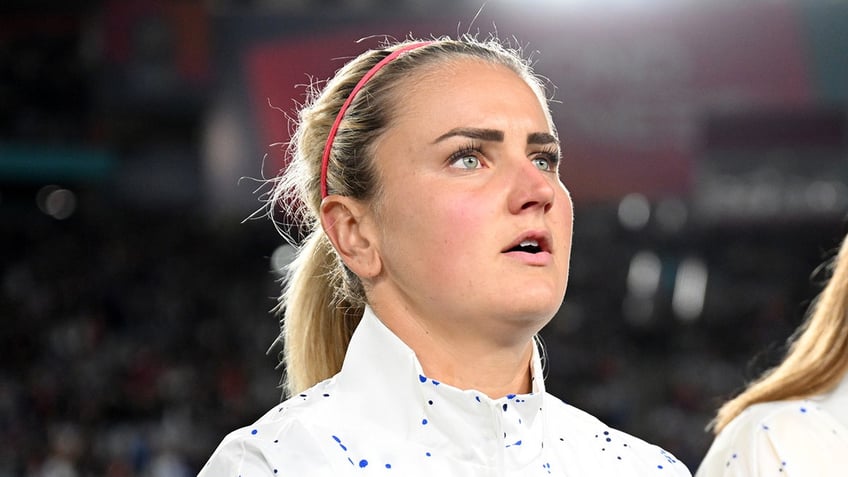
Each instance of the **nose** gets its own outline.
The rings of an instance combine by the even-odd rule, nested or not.
[[[556,194],[555,190],[557,179],[556,173],[547,172],[540,169],[530,160],[526,158],[514,170],[508,202],[510,213],[517,214],[532,210],[538,210],[544,213],[551,209]]]

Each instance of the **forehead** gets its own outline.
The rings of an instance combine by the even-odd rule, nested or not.
[[[546,101],[525,79],[508,66],[472,57],[460,57],[443,60],[422,66],[403,79],[394,92],[391,127],[404,124],[437,120],[440,125],[447,127],[449,123],[479,122],[488,119],[492,120],[510,115],[518,115],[527,120],[531,117],[544,123],[542,130],[552,129]],[[472,124],[452,124],[468,126]]]

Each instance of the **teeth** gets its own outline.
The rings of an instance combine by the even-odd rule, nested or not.
[[[519,245],[519,246],[524,247],[529,247],[531,246],[538,247],[538,241],[534,240],[523,240]]]

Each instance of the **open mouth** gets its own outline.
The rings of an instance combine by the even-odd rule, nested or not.
[[[544,251],[537,240],[527,239],[529,240],[524,240],[517,245],[507,250],[506,252],[520,252],[534,254]]]

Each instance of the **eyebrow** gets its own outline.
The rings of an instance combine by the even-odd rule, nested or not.
[[[504,138],[504,133],[500,130],[472,128],[461,127],[452,129],[434,140],[433,144],[437,143],[449,138],[458,136],[487,141],[503,142]]]
[[[489,129],[460,127],[452,129],[434,140],[432,144],[435,144],[449,138],[458,136],[486,141],[503,142],[504,138],[504,131]],[[549,133],[537,132],[528,134],[527,139],[528,144],[542,145],[543,144],[558,144],[559,142],[556,137]]]
[[[528,144],[540,145],[549,144],[559,144],[559,140],[553,135],[549,133],[544,133],[539,132],[528,134],[527,141]]]

